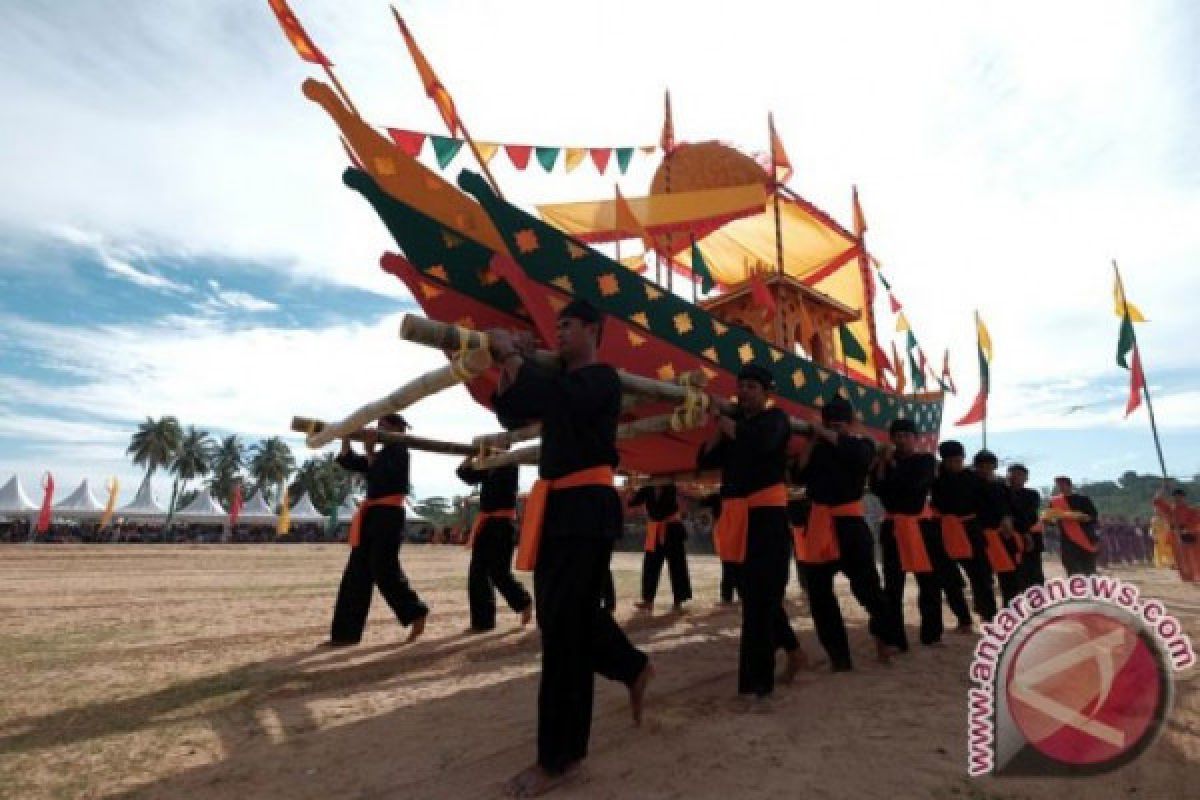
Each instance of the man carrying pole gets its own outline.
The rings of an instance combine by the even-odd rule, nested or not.
[[[550,370],[525,361],[530,349],[504,329],[488,333],[492,354],[503,367],[493,403],[496,414],[542,422],[539,477],[527,501],[518,544],[517,569],[534,570],[536,616],[542,639],[542,667],[538,703],[537,761],[505,784],[510,797],[536,797],[576,778],[589,746],[595,672],[627,685],[635,724],[640,724],[645,691],[655,672],[646,655],[633,646],[608,611],[602,609],[613,544],[622,534],[622,507],[613,482],[617,463],[616,434],[621,405],[621,382],[613,367],[595,361],[601,324],[600,312],[584,301],[574,300],[559,312],[556,344],[563,368]]]

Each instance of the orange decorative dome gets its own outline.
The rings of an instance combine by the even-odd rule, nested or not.
[[[668,192],[666,175],[670,172],[670,192],[682,192],[743,186],[757,182],[768,183],[768,175],[753,158],[728,145],[715,141],[681,144],[665,157],[655,173],[650,190],[650,194],[664,194]]]

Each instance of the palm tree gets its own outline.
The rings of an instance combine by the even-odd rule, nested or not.
[[[156,420],[148,416],[133,435],[126,452],[132,457],[133,463],[146,469],[143,485],[150,479],[156,470],[170,464],[179,448],[183,436],[177,417],[165,416]]]
[[[282,486],[295,469],[295,460],[290,448],[281,438],[276,436],[260,441],[250,448],[251,456],[248,467],[257,487],[261,489],[273,487],[277,490],[276,501],[282,495]]]
[[[240,473],[245,464],[245,446],[236,434],[231,434],[223,438],[215,450],[212,465],[212,475],[207,484],[209,489],[222,503],[227,505],[231,502],[233,490],[240,477]]]
[[[182,437],[174,459],[171,464],[171,472],[176,476],[172,494],[175,496],[181,483],[185,489],[190,481],[197,477],[202,477],[210,472],[215,450],[215,443],[208,431],[198,430],[190,424]]]
[[[361,480],[359,474],[346,471],[336,464],[334,454],[328,453],[307,459],[296,473],[289,487],[289,491],[292,497],[298,497],[305,492],[309,493],[314,506],[324,514],[329,514],[344,502],[345,498],[354,492]]]

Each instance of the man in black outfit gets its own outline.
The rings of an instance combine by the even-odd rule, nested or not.
[[[686,553],[687,531],[681,519],[676,486],[672,484],[658,486],[650,485],[638,489],[629,501],[629,507],[644,507],[647,518],[647,532],[642,577],[642,601],[634,605],[641,610],[652,610],[664,561],[668,566],[675,612],[682,610],[683,604],[692,598],[692,593]]]
[[[364,455],[354,453],[348,439],[342,439],[341,451],[336,461],[342,468],[365,475],[367,493],[351,524],[350,545],[352,549],[342,577],[334,612],[328,646],[349,646],[360,642],[372,599],[373,587],[377,587],[403,627],[412,627],[407,641],[415,640],[424,630],[429,610],[410,585],[399,564],[398,553],[404,534],[405,498],[410,489],[409,476],[409,452],[404,444],[385,444],[380,448],[373,431],[367,431]],[[389,414],[378,421],[378,431],[403,433],[409,426],[400,414]]]
[[[584,301],[574,300],[558,316],[557,347],[562,369],[543,369],[525,358],[532,344],[500,329],[489,332],[491,353],[503,366],[493,405],[498,415],[542,422],[539,479],[526,503],[518,550],[518,569],[534,569],[536,616],[542,639],[542,669],[538,702],[537,761],[505,784],[509,796],[536,797],[572,779],[587,753],[591,724],[595,672],[628,686],[635,725],[640,723],[645,690],[654,673],[647,656],[633,646],[603,604],[614,540],[622,534],[622,507],[613,483],[618,457],[615,438],[623,391],[616,370],[595,360],[600,324],[599,312]]]
[[[872,491],[880,500],[887,514],[880,531],[883,568],[884,591],[903,624],[903,596],[907,573],[913,573],[917,584],[917,603],[920,621],[920,640],[923,645],[939,644],[943,632],[942,609],[942,585],[948,561],[940,545],[940,533],[923,517],[936,471],[936,460],[933,454],[915,451],[916,433],[912,419],[900,418],[890,424],[891,443],[882,449],[872,469],[871,482]],[[901,626],[900,649],[908,650],[907,636]]]
[[[992,568],[987,556],[985,542],[976,517],[980,509],[981,499],[978,477],[965,467],[965,450],[960,442],[946,439],[939,446],[940,465],[931,490],[931,502],[934,512],[939,518],[943,546],[949,558],[958,564],[966,574],[971,588],[974,611],[985,621],[991,621],[997,612],[993,582]],[[965,621],[960,617],[960,630]]]
[[[468,571],[468,594],[471,632],[482,632],[494,629],[496,614],[495,592],[499,592],[514,613],[519,614],[522,627],[531,621],[533,603],[529,594],[513,575],[511,564],[516,541],[515,519],[518,484],[518,466],[514,465],[485,470],[473,469],[470,456],[458,468],[457,475],[466,484],[480,487],[479,509],[467,542],[471,555]],[[520,426],[501,418],[501,423],[508,431]]]
[[[995,475],[999,459],[989,450],[981,450],[974,457],[972,470],[978,482],[979,502],[976,521],[981,531],[989,561],[1001,590],[1002,606],[1007,606],[1021,590],[1021,579],[1019,571],[1023,542],[1018,539],[1013,527],[1008,486]]]
[[[1061,532],[1061,552],[1062,564],[1068,575],[1091,575],[1097,573],[1097,555],[1099,539],[1096,530],[1098,511],[1090,498],[1075,491],[1071,479],[1066,476],[1057,476],[1055,480],[1056,493],[1051,499],[1051,507],[1062,515],[1057,524]]]
[[[852,594],[869,615],[868,629],[875,640],[878,659],[886,663],[901,644],[902,629],[898,612],[892,608],[883,591],[874,558],[874,540],[865,519],[862,503],[868,472],[874,456],[874,446],[868,439],[849,433],[854,414],[850,403],[839,395],[822,407],[822,423],[815,423],[807,445],[794,464],[793,481],[806,486],[811,506],[805,531],[803,559],[810,607],[818,637],[831,662],[831,669],[836,672],[852,670],[852,661],[844,622],[832,583],[839,571],[848,577]]]
[[[718,416],[713,436],[702,447],[697,458],[699,469],[721,468],[721,511],[717,534],[722,558],[741,565],[742,626],[740,639],[738,693],[762,698],[771,695],[775,685],[775,652],[781,648],[789,655],[783,681],[790,681],[806,661],[783,605],[789,570],[791,539],[785,480],[788,444],[791,436],[790,418],[780,409],[767,407],[768,394],[774,383],[770,371],[751,363],[738,373],[737,406],[733,416]]]
[[[1025,539],[1021,563],[1019,567],[1021,590],[1037,585],[1044,585],[1045,581],[1042,560],[1044,549],[1044,539],[1039,518],[1042,497],[1037,490],[1026,488],[1029,474],[1028,469],[1022,464],[1016,463],[1009,466],[1007,472],[1007,482],[1013,527],[1017,534]]]

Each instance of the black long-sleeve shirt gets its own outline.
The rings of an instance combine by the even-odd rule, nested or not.
[[[932,504],[939,513],[960,516],[972,516],[978,513],[980,500],[977,477],[974,473],[964,469],[957,472],[951,472],[942,465],[931,487]]]
[[[1041,494],[1035,490],[1028,488],[1016,489],[1009,487],[1009,501],[1014,529],[1020,533],[1028,533],[1037,524],[1041,503]]]
[[[677,513],[679,509],[676,486],[671,485],[663,486],[645,486],[636,491],[628,503],[630,507],[645,506],[647,516],[654,521],[662,521]]]
[[[822,438],[813,446],[808,462],[803,468],[794,471],[793,482],[807,486],[806,495],[811,502],[831,506],[835,506],[861,500],[865,491],[868,472],[874,453],[874,445],[870,440],[854,435],[841,433],[835,445]]]
[[[767,487],[784,482],[787,462],[787,448],[791,433],[790,421],[786,413],[777,408],[768,408],[752,416],[736,415],[736,436],[732,439],[723,436],[715,446],[707,450],[702,447],[697,460],[699,469],[721,468],[721,497],[745,497]]]
[[[525,361],[511,386],[493,396],[493,406],[498,415],[542,422],[539,476],[544,479],[555,479],[592,467],[617,465],[616,432],[621,402],[620,380],[615,370],[607,364],[591,364],[569,372],[546,369]],[[587,486],[552,491],[548,497],[542,536],[572,538],[620,538],[623,516],[620,501],[613,487]]]
[[[401,444],[388,444],[379,448],[373,458],[369,459],[364,455],[351,452],[339,455],[336,459],[336,463],[345,469],[365,475],[366,483],[366,498],[371,499],[398,494],[406,495],[410,492],[409,472],[410,468],[408,448]]]
[[[986,479],[974,472],[979,498],[979,504],[977,514],[977,522],[983,530],[999,528],[1003,519],[1012,516],[1009,500],[1009,492],[1007,487],[1002,481],[995,479]]]
[[[1099,516],[1098,511],[1090,498],[1081,494],[1073,493],[1067,496],[1067,503],[1070,509],[1087,515],[1088,519],[1078,522],[1086,535],[1092,543],[1098,541],[1096,523]]]
[[[518,467],[514,465],[487,470],[475,469],[466,464],[461,464],[457,470],[457,475],[466,485],[480,485],[479,511],[486,512],[515,509],[518,489]]]
[[[874,494],[878,497],[887,512],[906,515],[917,515],[923,511],[935,477],[936,459],[931,454],[918,452],[904,456],[898,455],[886,466],[882,477],[873,471],[870,483]]]

